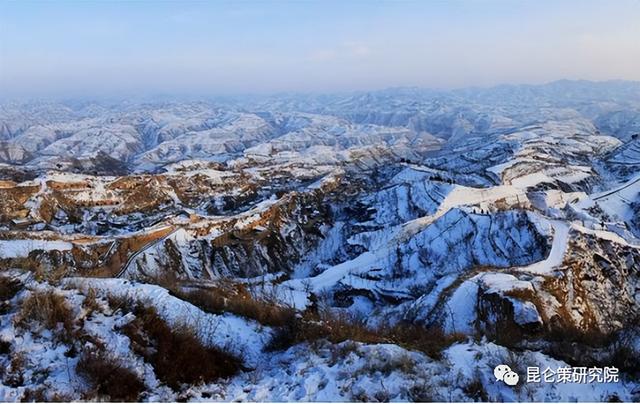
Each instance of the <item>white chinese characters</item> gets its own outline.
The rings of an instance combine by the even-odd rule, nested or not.
[[[571,367],[567,366],[554,369],[547,367],[543,370],[538,367],[527,367],[527,372],[526,383],[576,383],[580,384],[603,383],[615,383],[619,381],[619,369],[612,367],[603,367],[605,368],[593,367],[589,368],[585,367]]]

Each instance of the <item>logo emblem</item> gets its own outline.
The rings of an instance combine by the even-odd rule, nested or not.
[[[506,384],[510,386],[516,386],[519,380],[519,375],[513,371],[511,369],[508,365],[501,364],[494,368],[494,375],[497,381],[502,381]]]

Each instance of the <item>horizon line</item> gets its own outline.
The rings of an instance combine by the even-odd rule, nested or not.
[[[219,93],[207,92],[199,93],[186,91],[182,92],[176,92],[122,91],[117,94],[100,94],[78,95],[74,94],[62,95],[28,95],[0,97],[0,102],[7,103],[16,102],[23,103],[36,102],[95,101],[126,101],[122,98],[128,98],[133,102],[149,102],[146,98],[163,98],[167,100],[176,99],[190,99],[190,101],[209,101],[216,98],[262,98],[286,96],[331,96],[364,94],[398,90],[415,90],[445,94],[472,90],[477,91],[489,91],[505,87],[542,87],[562,83],[569,83],[573,84],[584,83],[598,85],[619,83],[620,84],[640,85],[640,80],[614,78],[601,80],[560,78],[539,83],[525,82],[511,83],[507,82],[490,85],[473,85],[448,88],[414,85],[405,85],[355,90],[335,90],[323,91],[313,90],[301,91],[291,90],[256,92]]]

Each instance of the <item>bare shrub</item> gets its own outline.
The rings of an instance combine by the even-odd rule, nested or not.
[[[122,295],[108,294],[106,297],[109,306],[114,313],[119,310],[125,313],[133,312],[139,303],[134,297],[127,295]]]
[[[387,376],[396,371],[407,374],[410,374],[414,372],[416,366],[416,362],[409,354],[405,353],[401,353],[390,358],[386,360],[381,363],[371,366],[371,363],[369,363],[368,368],[371,372],[378,371]]]
[[[346,357],[352,353],[358,354],[358,349],[359,347],[357,343],[352,341],[349,341],[342,344],[336,345],[331,345],[331,357],[329,362],[329,366],[333,366],[339,362],[344,360]]]
[[[540,364],[535,355],[529,351],[525,351],[515,352],[507,349],[505,350],[489,351],[487,356],[489,368],[493,369],[496,366],[502,364],[506,365],[513,371],[519,375],[527,375],[527,368],[531,366],[536,366],[540,367]],[[519,382],[513,389],[519,392],[531,387]]]
[[[73,321],[74,317],[73,312],[63,296],[51,290],[46,291],[34,291],[22,302],[20,311],[16,317],[15,322],[17,326],[25,327],[29,321],[35,321],[41,324],[48,329],[55,330],[60,323],[66,334],[70,334],[73,326]]]
[[[0,276],[0,301],[4,301],[12,299],[22,288],[24,286],[18,280],[8,277],[4,276]]]
[[[24,352],[17,352],[12,355],[9,367],[5,375],[4,383],[9,386],[15,388],[22,386],[24,383],[24,373],[27,362],[27,357]]]
[[[612,343],[606,348],[606,355],[609,366],[614,366],[627,373],[640,379],[640,362],[638,359],[640,352],[636,342],[640,339],[640,328],[636,327],[629,328],[616,333]]]
[[[420,351],[435,359],[441,359],[443,350],[455,343],[465,340],[466,336],[460,333],[447,333],[441,328],[433,326],[425,327],[418,325],[406,323],[401,323],[383,330],[383,333],[389,341],[397,344],[407,349]]]
[[[173,289],[172,293],[178,297],[198,307],[204,311],[215,314],[220,314],[227,312],[255,320],[262,324],[276,327],[283,326],[294,320],[296,313],[292,307],[284,306],[273,296],[260,295],[255,297],[248,291],[244,285],[227,283],[216,287],[210,287],[206,289],[199,289],[184,291],[179,288]]]
[[[326,339],[334,343],[339,343],[350,340],[366,343],[393,343],[409,349],[421,351],[431,357],[439,359],[443,349],[465,338],[462,334],[448,334],[438,327],[426,327],[405,323],[392,326],[385,325],[373,328],[366,325],[366,319],[343,313],[337,313],[329,309],[315,309],[299,313],[292,307],[283,305],[273,296],[262,294],[252,294],[244,285],[228,281],[220,281],[214,288],[183,290],[176,282],[168,281],[163,286],[169,287],[173,295],[191,303],[208,313],[221,314],[227,312],[255,320],[262,324],[275,327],[274,333],[266,349],[272,351],[283,350],[302,342]]]
[[[476,373],[472,379],[462,387],[463,392],[470,398],[477,402],[488,402],[489,400],[488,394],[481,380],[480,374],[477,370]]]
[[[428,382],[430,381],[426,379],[422,379],[419,383],[414,384],[409,390],[408,397],[411,402],[429,402],[440,401],[435,398],[437,397],[436,390],[433,385]]]
[[[580,328],[572,324],[566,324],[564,325],[556,325],[551,328],[546,336],[549,341],[558,343],[578,345],[582,345],[592,347],[604,346],[611,342],[611,338],[612,334],[603,332],[599,329],[594,327],[586,329]]]
[[[10,353],[11,349],[11,342],[7,341],[3,339],[0,339],[0,354],[1,354],[5,355]]]
[[[85,349],[80,357],[77,366],[77,372],[87,380],[92,387],[92,393],[96,395],[100,398],[108,397],[109,401],[123,401],[128,402],[137,401],[140,394],[145,388],[144,384],[136,374],[130,369],[126,367],[117,359],[107,354],[104,350],[92,349]]]
[[[161,319],[153,308],[138,306],[134,311],[136,319],[123,327],[123,331],[131,340],[134,351],[144,357],[153,367],[159,379],[174,389],[179,388],[182,383],[195,384],[203,382],[208,382],[235,374],[241,367],[240,361],[233,356],[217,348],[204,346],[198,337],[194,329],[184,326],[172,329]]]
[[[307,311],[298,317],[293,316],[293,320],[276,329],[270,341],[267,345],[267,349],[273,351],[286,349],[298,343],[317,340],[318,339],[326,339],[334,343],[338,343],[349,340],[370,343],[378,343],[385,342],[384,338],[374,330],[367,328],[362,319],[355,319],[343,314],[333,314],[327,310],[320,313],[315,313]]]
[[[570,326],[552,328],[549,338],[550,343],[545,352],[570,364],[582,366],[614,366],[631,375],[640,376],[640,364],[636,359],[639,353],[635,343],[640,337],[640,316],[636,314],[629,316],[622,328],[616,331],[606,333],[597,328],[581,329]]]
[[[8,313],[11,309],[11,305],[9,301],[22,289],[23,285],[17,280],[4,276],[0,276],[0,314],[4,314]]]
[[[29,388],[25,389],[24,393],[21,399],[21,402],[53,402],[68,403],[73,401],[73,397],[65,393],[55,392],[51,392],[49,396],[48,393],[50,389],[46,387],[38,387],[36,388]]]
[[[81,305],[88,311],[87,315],[91,315],[93,312],[100,311],[101,307],[97,299],[97,291],[93,288],[89,288],[85,294],[84,299]]]
[[[519,374],[526,374],[527,366],[536,361],[525,353],[517,353],[509,350],[507,353],[501,356],[501,362],[495,364],[497,365],[501,363],[507,365],[510,369]]]
[[[225,311],[227,295],[216,288],[217,289],[212,289],[204,290],[200,289],[188,291],[171,290],[173,295],[196,306],[206,312],[214,314],[221,314]]]
[[[33,389],[29,388],[24,390],[23,396],[21,401],[26,402],[47,402],[46,389],[47,388],[41,387]]]

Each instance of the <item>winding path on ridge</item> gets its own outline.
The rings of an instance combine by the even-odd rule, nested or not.
[[[569,238],[570,225],[564,222],[557,220],[549,220],[548,222],[554,228],[552,247],[550,252],[546,259],[534,263],[526,266],[516,268],[516,270],[542,274],[549,273],[556,267],[562,264],[564,256],[566,251]]]
[[[157,239],[153,240],[146,244],[140,249],[131,255],[127,260],[119,272],[115,276],[115,278],[121,278],[127,270],[130,264],[131,264],[136,260],[138,256],[150,248],[162,242],[172,235],[180,229],[180,227],[174,227],[170,232],[163,236]]]
[[[593,201],[597,201],[617,193],[623,190],[632,186],[640,181],[640,175],[639,175],[620,186],[593,197]]]

